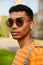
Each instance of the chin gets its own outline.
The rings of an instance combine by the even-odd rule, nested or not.
[[[11,36],[14,38],[12,39],[18,40],[21,38],[19,37]]]

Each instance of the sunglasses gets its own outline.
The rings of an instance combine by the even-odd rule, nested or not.
[[[23,18],[17,18],[15,23],[17,23],[15,24],[19,27],[23,26],[23,22],[24,23],[22,19]],[[12,27],[14,23],[14,20],[10,18],[6,21],[6,23],[8,27]]]

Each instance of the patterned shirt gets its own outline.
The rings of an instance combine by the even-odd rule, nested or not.
[[[34,48],[30,53],[29,58],[28,56],[29,61],[28,59],[28,65],[43,65],[43,48],[37,47],[38,48]],[[24,65],[25,57],[28,51],[32,46],[36,45],[38,44],[34,41],[32,42],[30,42],[32,43],[23,48],[18,50],[15,57],[12,65]]]

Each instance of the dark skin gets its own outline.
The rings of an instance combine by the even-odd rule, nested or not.
[[[33,19],[31,22],[30,19],[27,14],[23,11],[22,12],[20,11],[18,12],[14,12],[10,13],[9,18],[11,18],[13,21],[14,22],[12,26],[10,27],[9,27],[12,37],[17,40],[21,48],[25,46],[25,44],[26,46],[28,41],[29,43],[32,38],[31,33],[31,29],[32,29],[34,24]],[[23,22],[24,22],[22,26],[20,27],[19,28],[16,24],[16,19],[18,18],[22,18]],[[30,22],[29,23],[29,21],[30,21]]]

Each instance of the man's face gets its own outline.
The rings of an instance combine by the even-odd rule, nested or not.
[[[29,18],[23,10],[23,12],[19,11],[21,12],[14,12],[10,13],[9,18],[12,19],[13,23],[13,25],[9,27],[11,34],[14,39],[18,39],[17,40],[22,38],[29,34],[30,32],[31,25],[30,24],[32,23],[28,22],[31,20]]]

